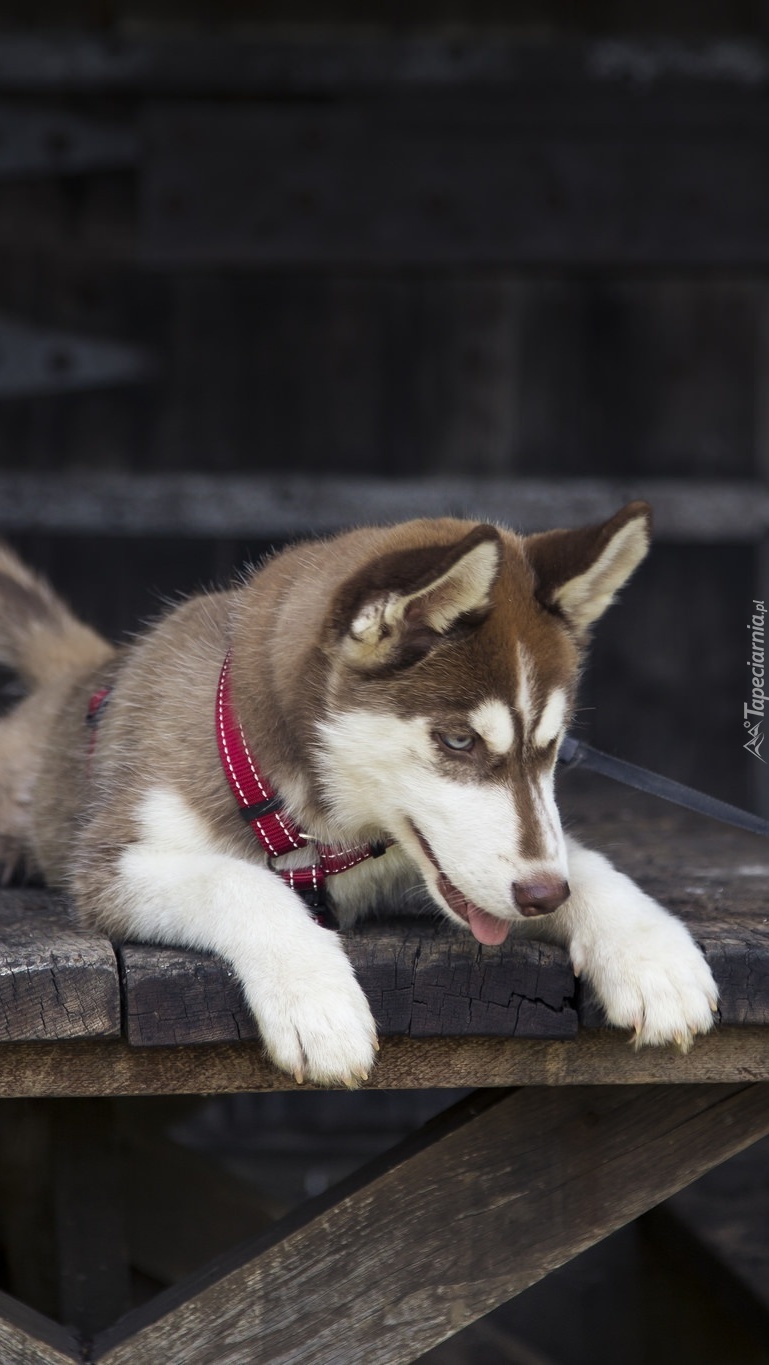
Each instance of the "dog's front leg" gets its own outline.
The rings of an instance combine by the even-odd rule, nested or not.
[[[566,838],[571,896],[548,920],[531,920],[531,933],[541,924],[546,938],[554,938],[569,950],[575,972],[587,981],[602,1006],[611,1025],[632,1029],[637,1045],[673,1042],[687,1051],[697,1033],[705,1033],[712,1027],[718,992],[710,968],[686,927],[601,856]]]
[[[277,1066],[299,1078],[323,1084],[343,1083],[351,1085],[366,1077],[373,1063],[377,1036],[371,1011],[337,934],[318,926],[299,897],[272,871],[220,851],[212,844],[205,826],[174,793],[152,793],[141,815],[143,836],[120,851],[100,897],[120,933],[151,941],[216,952],[232,965],[242,984],[247,1002],[255,1016],[267,1051]]]

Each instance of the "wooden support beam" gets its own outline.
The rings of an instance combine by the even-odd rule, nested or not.
[[[232,1365],[257,1355],[261,1364],[304,1365],[310,1340],[314,1365],[336,1365],[340,1358],[366,1360],[367,1365],[405,1365],[769,1131],[769,1086],[592,1087],[569,1090],[537,1089],[500,1094],[484,1091],[454,1108],[417,1136],[265,1236],[154,1301],[96,1339],[92,1357],[103,1365],[131,1365],[140,1357],[161,1365],[183,1359],[201,1365]]]
[[[79,1340],[67,1330],[0,1291],[0,1359],[8,1365],[70,1365],[74,1362],[82,1362],[84,1358]]]
[[[233,95],[264,96],[310,96],[420,89],[480,89],[521,90],[606,88],[609,94],[626,82],[636,95],[653,91],[660,84],[755,95],[769,76],[769,56],[763,43],[747,39],[690,42],[670,39],[616,38],[558,41],[553,33],[527,40],[518,29],[500,23],[490,35],[478,28],[446,32],[393,32],[379,26],[372,34],[340,24],[303,39],[301,27],[282,34],[266,24],[261,32],[245,30],[233,37],[208,27],[197,40],[191,33],[129,36],[112,29],[108,34],[72,29],[6,31],[0,43],[0,92],[39,92]]]
[[[239,536],[270,540],[334,532],[348,526],[408,519],[415,516],[458,515],[503,522],[525,533],[550,527],[577,525],[608,518],[624,503],[638,497],[647,498],[655,510],[655,539],[686,543],[750,543],[769,531],[769,492],[759,483],[676,479],[474,479],[451,477],[413,479],[209,476],[200,474],[160,475],[48,475],[0,474],[0,531],[7,533],[33,530],[59,534],[208,536],[230,538]]]
[[[769,1080],[769,1052],[765,1028],[727,1028],[698,1040],[687,1057],[672,1049],[651,1048],[635,1053],[623,1032],[584,1030],[575,1041],[544,1042],[524,1039],[471,1038],[431,1039],[384,1038],[367,1088],[397,1090],[521,1085],[642,1084]],[[194,1095],[297,1090],[296,1080],[272,1067],[258,1042],[194,1045],[186,1047],[133,1048],[124,1042],[96,1041],[71,1043],[5,1044],[0,1052],[0,1098],[54,1096],[163,1095]]]

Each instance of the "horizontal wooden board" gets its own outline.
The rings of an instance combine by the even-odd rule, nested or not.
[[[642,496],[653,505],[655,538],[677,542],[714,543],[755,541],[769,530],[769,493],[758,483],[683,479],[498,478],[474,479],[462,477],[406,478],[227,476],[196,474],[121,474],[35,475],[0,473],[0,530],[6,533],[34,530],[60,533],[112,535],[239,536],[266,539],[329,533],[354,525],[382,523],[419,516],[457,515],[500,521],[526,533],[550,527],[577,525],[607,518],[626,502]]]
[[[480,1086],[611,1084],[769,1081],[769,1046],[765,1027],[724,1027],[699,1040],[686,1057],[673,1048],[647,1048],[635,1053],[624,1035],[618,1031],[585,1029],[573,1040],[541,1041],[518,1038],[424,1038],[385,1037],[366,1088],[388,1090],[474,1088]],[[300,1089],[292,1076],[277,1071],[268,1061],[259,1042],[137,1048],[124,1041],[98,1040],[71,1042],[63,1040],[56,1043],[5,1044],[0,1052],[0,1097],[15,1098],[116,1095],[190,1095],[284,1091]]]
[[[111,943],[103,934],[79,928],[70,917],[64,897],[41,890],[7,890],[0,894],[0,1040],[4,1043],[59,1039],[116,1038],[120,1036],[120,1003],[117,964]]]
[[[768,110],[760,97],[732,106],[717,92],[702,98],[659,96],[619,87],[612,91],[542,94],[529,89],[477,95],[392,95],[386,102],[354,97],[341,102],[297,101],[227,106],[192,102],[159,104],[147,114],[144,134],[147,156],[142,182],[140,256],[154,266],[217,265],[390,268],[400,266],[636,267],[649,265],[761,267],[769,260],[769,186],[763,173],[769,142]]]
[[[592,776],[567,772],[560,777],[561,805],[569,828],[589,845],[603,851],[650,894],[687,923],[705,953],[720,989],[719,1020],[726,1025],[769,1026],[769,850],[765,839],[701,818],[667,803]],[[481,949],[466,934],[395,920],[389,926],[364,925],[348,939],[348,948],[383,1035],[426,1036],[573,1037],[576,1001],[582,1027],[600,1028],[605,1018],[586,990],[577,991],[565,955],[540,944],[510,940],[501,950]],[[222,963],[197,955],[131,945],[120,951],[125,981],[127,1037],[136,1046],[225,1042],[258,1036],[243,1008],[236,980]]]
[[[381,1036],[427,1037],[482,1036],[544,1038],[573,1038],[577,1030],[573,975],[565,952],[536,943],[507,944],[501,948],[482,948],[464,933],[434,927],[429,921],[423,925],[401,924],[368,927],[345,937],[347,949],[371,1005]],[[119,949],[124,997],[125,1033],[130,1044],[139,1047],[233,1041],[258,1038],[257,1026],[242,1002],[240,987],[232,970],[216,959],[189,952],[129,944]]]
[[[741,1027],[769,1026],[769,925],[767,913],[769,862],[765,840],[690,815],[670,805],[579,774],[564,775],[561,804],[569,826],[589,844],[603,850],[648,891],[686,921],[708,957],[720,988],[720,1022]],[[575,982],[564,951],[511,939],[501,948],[480,948],[469,935],[432,922],[397,917],[387,923],[372,922],[345,936],[348,950],[384,1037],[571,1039],[577,1027]],[[78,929],[69,918],[63,898],[32,888],[0,894],[0,1015],[5,1043],[120,1035],[117,968],[112,947],[103,936]],[[256,1025],[244,1006],[235,972],[214,957],[181,950],[129,943],[120,949],[125,1036],[137,1049],[256,1040]],[[578,1003],[581,1024],[594,1028],[602,1022],[601,1013],[585,997]]]
[[[747,39],[696,42],[620,37],[585,41],[556,39],[555,32],[528,40],[495,24],[492,34],[468,27],[447,33],[427,30],[394,33],[379,27],[372,36],[361,28],[319,27],[306,38],[300,26],[277,33],[269,18],[257,36],[253,12],[236,38],[206,23],[203,37],[192,21],[180,39],[170,28],[167,34],[131,36],[114,27],[103,37],[85,30],[7,30],[0,45],[0,91],[31,91],[242,94],[265,96],[287,93],[330,96],[343,92],[417,88],[518,87],[604,84],[609,87],[628,80],[648,90],[661,81],[750,92],[769,77],[769,61],[763,44]]]

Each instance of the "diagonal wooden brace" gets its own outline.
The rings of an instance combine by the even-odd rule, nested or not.
[[[241,1365],[246,1361],[325,1365],[404,1365],[769,1132],[769,1083],[743,1085],[597,1086],[477,1092],[391,1153],[252,1242],[159,1297],[96,1338],[89,1358],[103,1365],[133,1365],[140,1358],[156,1364]]]

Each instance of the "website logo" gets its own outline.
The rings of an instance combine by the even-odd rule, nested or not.
[[[762,762],[766,762],[761,750],[765,736],[763,728],[766,715],[765,670],[765,634],[764,625],[766,613],[765,602],[753,599],[753,614],[747,628],[751,635],[751,656],[747,662],[750,673],[749,685],[750,691],[750,701],[743,704],[743,725],[749,736],[742,747]]]

